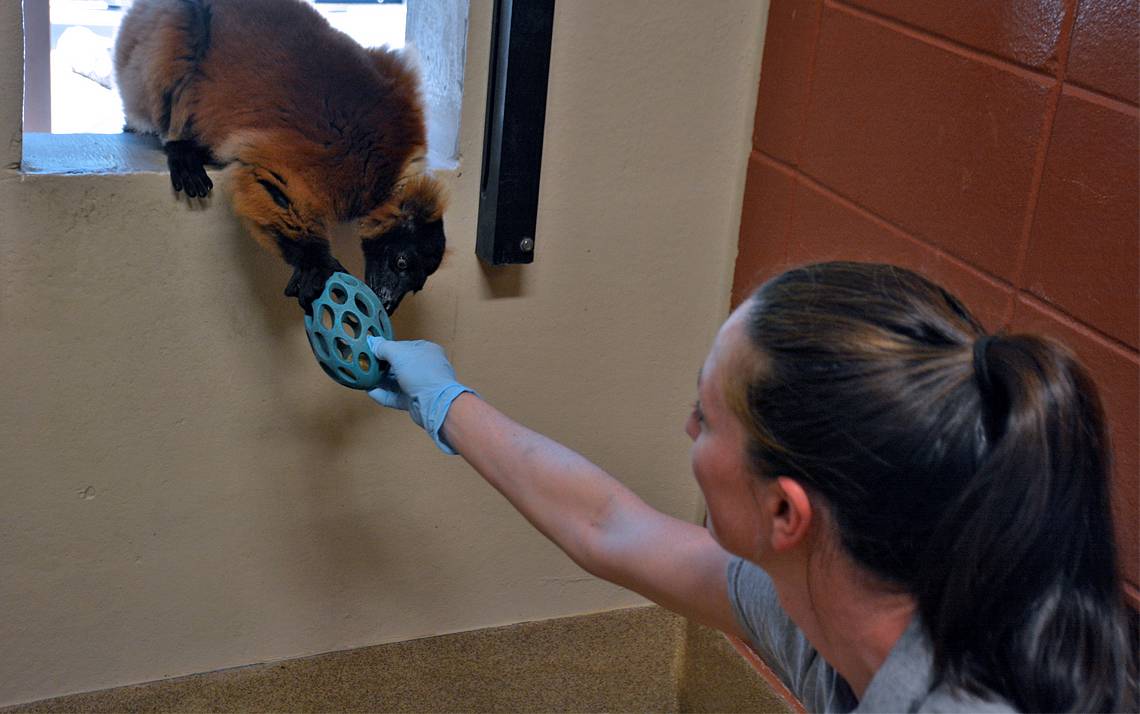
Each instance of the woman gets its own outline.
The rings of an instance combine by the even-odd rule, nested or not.
[[[733,313],[721,329],[699,375],[698,400],[688,421],[693,470],[708,507],[708,529],[660,514],[587,459],[507,418],[458,383],[441,349],[432,343],[376,341],[374,351],[392,365],[392,379],[371,396],[386,406],[405,408],[446,453],[459,453],[531,522],[583,568],[706,625],[749,640],[811,711],[1114,711],[1134,708],[1132,646],[1123,617],[1108,498],[1109,455],[1100,404],[1088,375],[1066,350],[1039,337],[988,334],[952,295],[914,273],[886,265],[828,263],[792,270],[766,283]]]

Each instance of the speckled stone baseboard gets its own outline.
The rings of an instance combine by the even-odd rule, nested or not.
[[[685,629],[680,677],[677,684],[678,698],[678,711],[729,714],[737,712],[778,712],[782,714],[791,714],[797,710],[779,693],[775,692],[749,662],[739,655],[721,632],[682,620]]]
[[[695,626],[658,607],[642,607],[577,617],[527,623],[345,651],[68,696],[0,709],[5,714],[16,712],[418,712],[460,711],[471,712],[720,711],[790,711],[718,633]]]

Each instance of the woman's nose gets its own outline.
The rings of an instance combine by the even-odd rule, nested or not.
[[[684,430],[691,440],[695,441],[699,433],[699,429],[694,415],[690,414],[687,418],[684,425]]]

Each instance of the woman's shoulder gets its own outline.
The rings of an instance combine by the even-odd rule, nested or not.
[[[728,565],[728,593],[735,615],[758,653],[783,682],[812,711],[904,712],[924,712],[997,714],[1017,711],[998,696],[984,697],[945,686],[931,688],[933,677],[933,653],[928,639],[918,618],[912,621],[872,680],[862,699],[856,700],[850,688],[833,667],[822,658],[800,630],[781,608],[773,581],[760,567],[735,556]]]
[[[919,712],[996,714],[1017,711],[997,695],[977,695],[959,688],[935,684],[932,647],[919,618],[914,617],[872,679],[856,711],[863,712]]]

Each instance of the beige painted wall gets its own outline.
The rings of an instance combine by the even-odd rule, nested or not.
[[[266,660],[638,604],[640,598],[587,576],[533,530],[459,459],[443,457],[408,420],[328,381],[311,359],[295,304],[279,296],[289,272],[245,237],[220,196],[202,210],[174,201],[165,174],[25,176],[9,168],[0,175],[0,705]],[[462,379],[509,414],[589,455],[659,509],[690,519],[700,512],[682,428],[698,367],[727,306],[767,3],[762,0],[574,0],[557,4],[536,264],[488,274],[472,255],[491,4],[472,0],[460,170],[447,175],[454,199],[446,221],[452,253],[426,291],[406,301],[395,321],[398,336],[431,338],[446,345]],[[0,0],[0,167],[19,161],[19,1]]]

